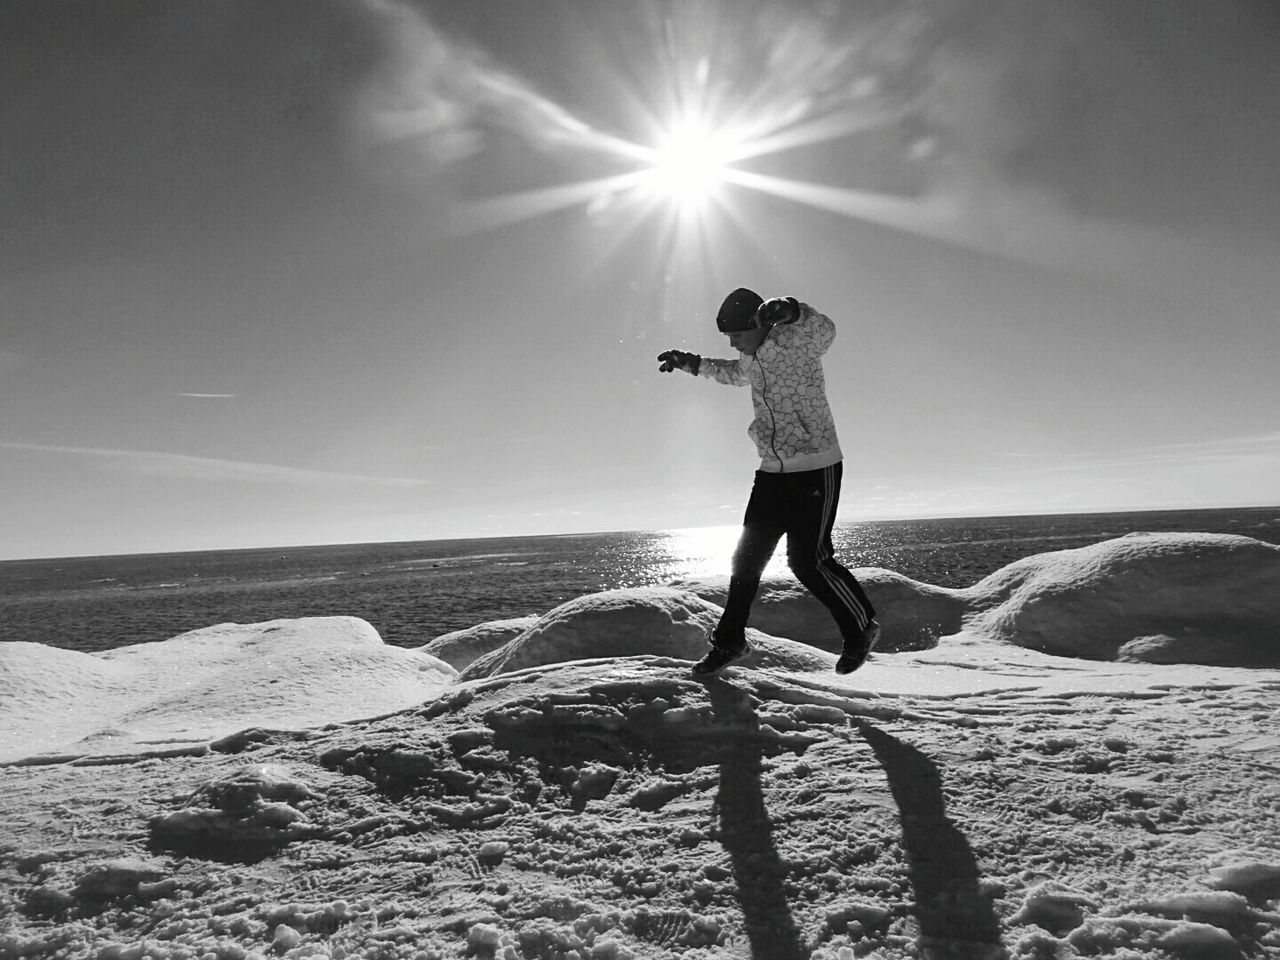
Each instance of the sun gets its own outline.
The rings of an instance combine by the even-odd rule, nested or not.
[[[852,135],[887,128],[902,118],[900,111],[861,94],[843,107],[812,113],[797,112],[796,101],[807,97],[778,94],[746,109],[745,104],[725,102],[711,95],[706,63],[700,63],[688,83],[662,99],[665,111],[633,91],[644,107],[639,119],[642,130],[623,135],[595,127],[532,93],[512,103],[537,108],[536,117],[553,125],[548,142],[605,158],[610,165],[596,176],[468,201],[458,206],[454,228],[471,233],[495,229],[580,206],[593,222],[625,223],[632,228],[657,212],[684,236],[705,236],[729,220],[742,224],[743,211],[736,201],[743,192],[752,192],[921,236],[969,246],[975,245],[945,197],[930,195],[920,197],[849,188],[767,174],[751,169],[753,160],[826,144]]]
[[[733,145],[729,137],[700,120],[685,120],[671,126],[659,139],[649,158],[648,186],[656,196],[665,198],[682,209],[696,209],[715,197],[726,180],[733,157]]]

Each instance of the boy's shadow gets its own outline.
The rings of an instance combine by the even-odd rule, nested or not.
[[[977,959],[1003,955],[999,923],[989,897],[981,891],[979,864],[966,838],[947,816],[941,774],[934,761],[914,747],[866,723],[858,723],[859,731],[872,749],[885,772],[898,811],[915,900],[915,910],[923,940],[954,944],[957,956]]]
[[[719,786],[717,798],[720,840],[729,854],[752,956],[761,960],[808,960],[810,952],[804,948],[786,896],[787,871],[774,845],[771,820],[765,807],[760,778],[765,743],[759,735],[759,722],[748,693],[716,677],[705,683],[716,718],[737,728],[728,739],[719,762]]]
[[[898,807],[922,939],[935,942],[962,941],[966,957],[1001,956],[999,922],[988,898],[980,892],[978,862],[965,838],[946,815],[941,776],[934,762],[915,748],[869,725],[859,724],[860,731],[886,772],[891,793]],[[716,718],[736,728],[720,755],[718,796],[720,840],[729,854],[752,956],[761,960],[807,960],[810,954],[803,944],[786,895],[787,868],[779,857],[761,787],[761,771],[766,742],[759,734],[759,722],[748,693],[717,677],[705,683]]]

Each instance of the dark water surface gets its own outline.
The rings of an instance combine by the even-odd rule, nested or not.
[[[573,597],[616,587],[663,583],[680,576],[726,572],[737,528],[501,538],[93,557],[0,562],[0,641],[30,641],[87,652],[168,638],[218,622],[246,623],[305,616],[353,615],[370,621],[388,643],[416,647],[443,633],[491,620],[542,613]],[[887,567],[920,581],[946,586],[967,586],[1014,560],[1036,553],[1072,548],[1137,531],[1198,531],[1240,534],[1280,544],[1280,507],[1240,509],[843,523],[835,529],[836,554],[849,566]],[[780,547],[774,567],[781,570],[783,551]]]

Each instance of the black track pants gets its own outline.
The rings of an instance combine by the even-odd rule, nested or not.
[[[743,522],[743,529],[734,555],[729,595],[715,636],[732,644],[745,628],[761,576],[781,537],[786,535],[788,563],[798,580],[830,610],[844,638],[859,635],[876,612],[854,575],[834,558],[831,534],[839,499],[842,468],[841,462],[823,469],[793,473],[757,472]]]

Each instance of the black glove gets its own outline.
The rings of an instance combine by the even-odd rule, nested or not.
[[[660,372],[670,372],[676,369],[680,369],[697,376],[702,358],[698,355],[678,350],[668,350],[656,357],[661,363]]]

